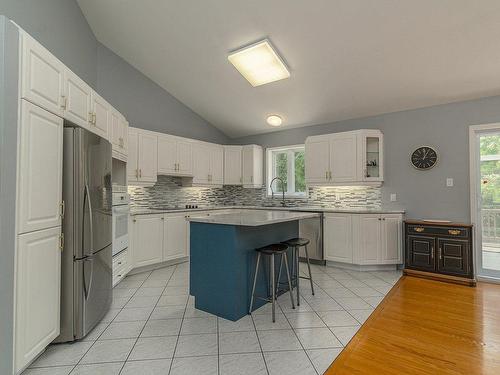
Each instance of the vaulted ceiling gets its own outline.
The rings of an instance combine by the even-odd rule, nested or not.
[[[265,121],[267,114],[280,114],[284,119],[283,129],[329,122],[500,94],[500,2],[496,0],[278,0],[105,0],[77,0],[98,40],[112,50],[196,112],[231,137],[274,131]],[[291,78],[253,88],[227,60],[228,52],[268,36],[291,70]]]

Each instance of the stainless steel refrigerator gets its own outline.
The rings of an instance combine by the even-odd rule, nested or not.
[[[61,334],[54,342],[67,342],[83,338],[95,327],[109,310],[112,300],[112,187],[111,179],[112,151],[111,144],[106,140],[82,128],[65,123],[64,133],[63,174],[63,197],[65,208],[63,223],[64,245],[62,256],[62,266],[61,325]]]

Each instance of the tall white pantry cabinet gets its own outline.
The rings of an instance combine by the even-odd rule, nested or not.
[[[63,134],[64,120],[70,121],[109,140],[114,137],[113,147],[124,156],[127,144],[123,140],[128,132],[126,120],[89,86],[46,49],[21,29],[17,28],[18,65],[13,80],[17,77],[19,90],[17,98],[10,101],[17,104],[17,166],[15,188],[16,193],[15,228],[13,312],[14,323],[11,347],[13,354],[6,374],[20,374],[60,334],[61,254],[64,248],[64,237],[61,229],[64,216],[64,203],[62,199],[63,149]],[[113,115],[119,120],[118,126],[110,127]]]

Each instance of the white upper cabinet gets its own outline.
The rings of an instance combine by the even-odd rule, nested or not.
[[[222,146],[218,145],[212,145],[210,148],[210,183],[216,185],[223,185],[224,179],[224,151]]]
[[[64,117],[71,122],[84,128],[89,129],[90,127],[91,111],[91,98],[92,90],[89,85],[88,85],[69,69],[65,67],[64,74],[64,90],[65,94],[63,100]]]
[[[136,183],[150,185],[154,184],[157,180],[157,163],[158,165],[157,156],[158,147],[157,138],[155,133],[135,128],[129,128],[128,152],[127,165],[127,178],[129,183],[132,184]]]
[[[308,137],[305,144],[305,166],[306,184],[311,185],[380,185],[383,181],[383,134],[378,130],[359,130]]]
[[[361,159],[361,165],[362,181],[383,182],[383,136],[378,130],[365,130],[359,138],[359,146],[360,151],[357,157]]]
[[[263,185],[263,150],[261,146],[255,145],[244,145],[242,153],[242,173],[243,187],[248,188],[261,188]]]
[[[113,151],[113,157],[121,160],[126,162],[128,153],[128,123],[124,117],[120,113],[113,109],[111,109],[110,114],[110,121],[111,139]]]
[[[65,66],[60,61],[41,45],[25,32],[21,32],[22,48],[22,85],[21,96],[33,103],[59,116],[63,117],[64,111],[64,76]]]
[[[195,185],[222,185],[224,181],[224,152],[222,146],[214,144],[202,142],[193,143],[193,179],[192,183]]]
[[[63,119],[25,100],[21,100],[20,140],[19,145],[19,158],[18,233],[24,233],[61,225],[62,199],[62,172],[63,150]]]
[[[93,91],[91,97],[91,107],[92,117],[90,120],[90,126],[89,130],[102,137],[106,139],[109,139],[110,130],[109,130],[111,106],[99,95]]]
[[[242,185],[242,146],[224,146],[224,185]]]
[[[330,181],[335,182],[351,182],[356,181],[357,177],[357,135],[349,132],[332,135],[330,139]]]
[[[306,140],[305,147],[305,170],[306,182],[310,184],[325,184],[329,181],[330,149],[330,141],[328,137],[311,137]]]
[[[128,183],[133,183],[138,181],[138,154],[139,138],[139,134],[134,128],[129,128],[128,133],[128,145],[127,172],[127,177]]]
[[[158,135],[158,173],[161,174],[176,176],[193,176],[193,157],[192,142],[184,139],[166,135]]]
[[[18,236],[16,270],[15,274],[16,280],[16,309],[15,332],[15,361],[16,373],[19,373],[47,347],[60,334],[61,246],[61,227],[55,227]]]

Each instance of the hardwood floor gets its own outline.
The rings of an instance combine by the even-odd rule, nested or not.
[[[478,283],[476,288],[405,276],[403,276],[331,366],[325,374],[463,374],[500,374],[500,285]]]

